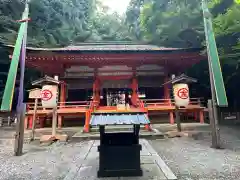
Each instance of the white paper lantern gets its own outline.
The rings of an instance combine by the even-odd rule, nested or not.
[[[42,88],[41,92],[41,96],[42,104],[43,108],[52,108],[57,107],[58,95],[58,87],[55,85],[44,85]]]
[[[187,84],[182,83],[180,84],[175,84],[173,87],[174,95],[175,105],[178,107],[187,107],[189,104],[189,89]]]

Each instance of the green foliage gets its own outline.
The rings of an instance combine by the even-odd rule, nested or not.
[[[187,0],[183,1],[173,0],[153,0],[151,1],[146,1],[141,4],[141,10],[139,14],[134,13],[134,8],[128,10],[127,17],[127,22],[131,23],[131,22],[139,18],[140,24],[140,28],[141,36],[142,40],[163,46],[180,47],[195,47],[201,45],[201,39],[203,36],[203,31],[201,13],[201,8],[200,4],[198,0]],[[137,0],[132,0],[132,4],[136,4]]]
[[[137,32],[140,31],[141,40],[159,45],[159,46],[176,47],[199,47],[205,44],[205,40],[203,24],[203,20],[201,6],[201,1],[197,0],[146,0],[139,2],[139,0],[131,0],[131,2],[127,12],[126,22],[131,30],[135,31],[135,36],[137,36]],[[234,2],[234,0],[206,0],[212,15],[212,19],[221,62],[222,64],[223,74],[227,88],[228,95],[236,94],[234,99],[240,99],[240,97],[232,88],[234,87],[234,83],[240,76],[240,63],[239,59],[240,55],[240,5]],[[187,72],[190,76],[198,78],[201,83],[197,89],[204,89],[209,91],[209,79],[207,62],[198,64]],[[140,22],[138,27],[133,25],[138,21]],[[137,11],[137,9],[141,9],[141,11]]]
[[[124,19],[116,14],[111,14],[105,13],[106,9],[100,11],[97,9],[104,9],[100,2],[93,0],[41,0],[32,0],[30,4],[30,14],[31,22],[29,23],[28,34],[28,46],[46,47],[61,46],[65,46],[76,43],[88,41],[115,40],[131,40],[132,36],[128,32],[128,28],[124,24]],[[8,1],[1,0],[0,9],[0,42],[3,42],[7,44],[14,44],[18,30],[20,24],[15,22],[20,18],[24,8],[24,4],[20,0]]]

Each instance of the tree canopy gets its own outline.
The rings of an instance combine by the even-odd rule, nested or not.
[[[126,14],[127,15],[126,22],[131,30],[135,32],[135,36],[140,38],[143,41],[159,45],[159,46],[187,48],[192,47],[200,47],[205,45],[205,41],[201,1],[197,0],[132,0]],[[237,80],[240,76],[239,64],[240,50],[240,5],[233,0],[207,0],[211,13],[216,39],[224,76],[228,97],[229,95],[230,104],[234,104],[233,101],[240,101],[240,95],[232,88],[238,84]],[[203,89],[202,94],[203,95],[209,94],[210,90],[209,83],[208,63],[201,62],[201,63],[188,70],[188,74],[198,78],[201,83],[197,85],[196,89]]]
[[[132,40],[132,37],[128,31],[128,28],[122,24],[124,24],[124,18],[115,13],[111,14],[107,13],[107,8],[102,5],[100,1],[90,0],[64,0],[66,1],[58,0],[32,0],[30,4],[30,14],[31,22],[29,23],[28,34],[28,45],[31,46],[47,47],[60,46],[64,46],[80,42],[108,40],[115,40],[119,41],[124,40]],[[15,21],[21,18],[21,15],[24,9],[24,5],[21,0],[11,1],[7,1],[1,0],[0,9],[0,41],[9,44],[14,44],[18,30],[19,24]]]

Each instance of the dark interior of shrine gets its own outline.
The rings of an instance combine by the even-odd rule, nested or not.
[[[91,98],[93,92],[92,89],[68,89],[67,101],[89,101]],[[163,99],[164,97],[164,92],[162,87],[140,87],[139,89],[139,93],[140,95],[144,95],[146,96],[142,99]],[[107,93],[112,93],[110,94],[119,93],[125,93],[125,97],[128,97],[126,96],[131,95],[131,89],[125,88],[105,88],[101,90],[101,94],[100,94],[102,97],[100,103],[101,106],[106,106],[107,104]],[[68,117],[66,121],[62,121],[65,123],[62,125],[67,126],[83,126],[84,124],[84,117],[76,117],[72,116],[74,117]],[[78,121],[75,120],[78,119]]]
[[[88,101],[90,100],[93,93],[92,89],[69,89],[68,92],[67,97],[67,101]],[[143,94],[145,95],[144,99],[162,99],[164,98],[163,89],[162,87],[140,87],[139,90],[139,94]],[[102,96],[101,103],[102,106],[106,105],[106,98],[107,93],[115,94],[120,92],[125,94],[126,98],[129,95],[131,95],[131,89],[125,88],[105,88],[101,90],[100,96]]]

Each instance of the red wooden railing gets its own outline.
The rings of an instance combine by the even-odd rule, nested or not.
[[[69,102],[58,102],[57,105],[57,109],[74,108],[83,108],[88,109],[90,107],[91,103],[90,101],[73,101]],[[27,103],[27,110],[34,110],[34,105],[36,104],[32,103]],[[43,110],[48,108],[43,108],[42,104],[43,103],[39,102],[37,108],[37,110]]]
[[[95,108],[99,107],[99,103],[98,102],[90,101],[72,101],[70,102],[60,102],[56,103],[58,104],[57,108],[60,109],[84,109],[89,110],[92,112],[93,112]],[[174,99],[139,99],[137,102],[137,108],[146,109],[144,108],[149,107],[170,106],[174,106]],[[191,98],[190,101],[190,105],[202,106],[201,105],[204,99],[199,98]],[[34,110],[34,103],[27,103],[27,110]],[[43,108],[43,107],[40,101],[37,106],[37,110],[45,110],[48,108]],[[114,108],[112,107],[107,107],[107,106],[103,108],[110,109]]]
[[[142,100],[144,104],[148,107],[149,106],[175,106],[175,102],[174,99],[144,99]],[[201,106],[203,101],[203,99],[201,98],[190,98],[190,102],[189,105],[196,105]]]

